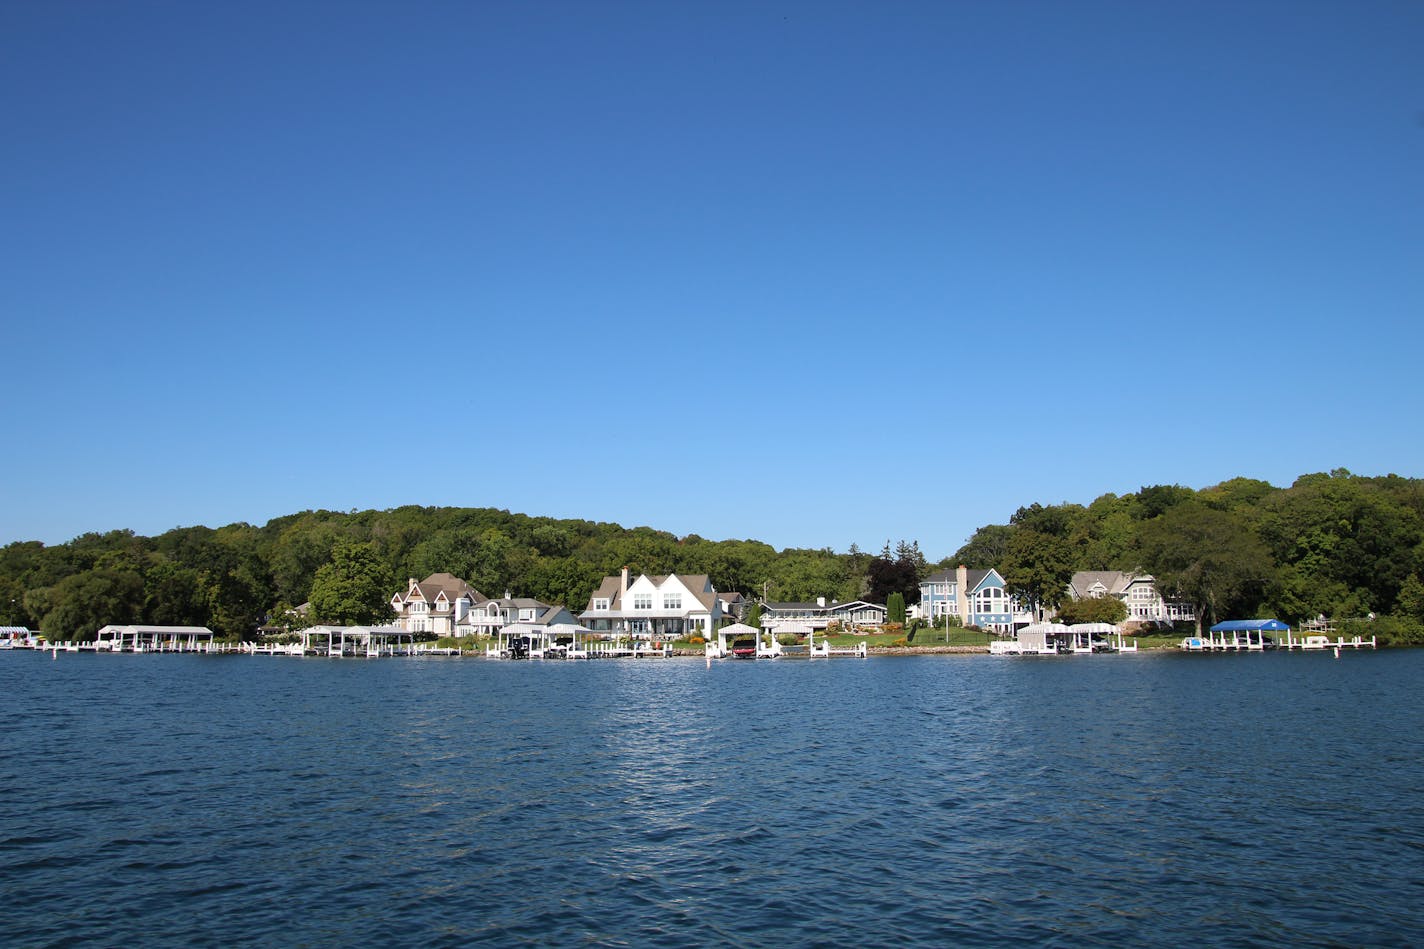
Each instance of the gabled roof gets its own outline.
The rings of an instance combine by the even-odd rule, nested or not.
[[[773,612],[780,611],[792,611],[829,613],[843,611],[849,609],[868,607],[880,610],[888,609],[885,605],[877,604],[862,600],[841,602],[828,602],[823,604],[815,602],[782,602],[768,601],[763,604],[764,610]]]
[[[1094,586],[1100,586],[1110,595],[1116,596],[1126,588],[1125,575],[1120,571],[1079,571],[1072,575],[1069,585],[1073,596],[1078,599],[1089,598]]]
[[[966,592],[973,593],[984,587],[993,586],[1001,587],[1005,586],[1005,582],[997,570],[991,568],[986,570],[976,569],[969,569],[966,574]],[[988,583],[989,579],[995,582]]]
[[[860,600],[855,600],[842,603],[835,603],[830,605],[828,609],[833,612],[856,609],[867,608],[884,611],[889,610],[886,605],[873,603],[868,601]]]
[[[586,610],[593,610],[595,599],[607,599],[611,610],[621,609],[621,576],[611,576],[604,578],[600,585],[591,596]]]
[[[1118,571],[1080,571],[1073,574],[1069,585],[1073,596],[1080,599],[1088,597],[1093,587],[1098,584],[1111,596],[1121,597],[1134,583],[1154,583],[1152,575]]]
[[[672,575],[664,578],[664,582],[674,576],[709,611],[717,604],[717,594],[710,581],[709,574],[697,574],[695,575]]]
[[[675,579],[706,609],[711,612],[717,604],[718,595],[707,574],[685,575],[674,574],[668,575],[651,575],[644,574],[629,577],[630,587],[645,576],[658,591],[671,579]],[[622,608],[622,576],[610,576],[604,578],[598,589],[591,595],[587,610],[593,610],[593,599],[609,599],[610,609],[615,611]]]
[[[420,599],[433,603],[443,594],[447,602],[451,602],[463,596],[468,597],[473,603],[481,603],[487,599],[465,581],[448,573],[435,573],[420,581],[410,580],[407,593],[401,598],[403,602]]]

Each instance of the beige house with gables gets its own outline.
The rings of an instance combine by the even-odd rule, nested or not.
[[[395,625],[408,632],[433,634],[438,637],[457,636],[457,626],[467,613],[488,600],[465,581],[446,573],[435,573],[420,581],[410,578],[406,592],[397,594],[391,598],[391,607],[396,614]]]

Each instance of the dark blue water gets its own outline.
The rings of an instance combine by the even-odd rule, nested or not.
[[[495,663],[473,660],[325,660],[255,657],[0,655],[6,721],[0,741],[0,938],[3,946],[690,945],[1424,945],[1424,651],[1331,655],[875,658],[867,661]]]

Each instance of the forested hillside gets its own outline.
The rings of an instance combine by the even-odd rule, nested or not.
[[[361,590],[372,619],[385,617],[385,601],[410,578],[445,571],[465,578],[488,597],[510,592],[582,609],[599,579],[626,566],[639,573],[708,573],[717,589],[777,600],[870,598],[882,602],[893,591],[917,601],[919,580],[933,569],[912,541],[878,552],[788,549],[780,551],[754,540],[714,540],[606,523],[533,517],[491,509],[404,507],[385,511],[349,512],[308,511],[255,525],[179,528],[151,538],[124,531],[84,535],[62,545],[16,542],[0,549],[0,624],[39,628],[55,639],[85,638],[106,623],[199,624],[228,637],[246,637],[269,616],[301,603],[330,604],[334,590]],[[1194,602],[1207,617],[1273,615],[1292,622],[1322,614],[1338,618],[1377,615],[1393,641],[1424,640],[1424,481],[1393,476],[1362,477],[1342,471],[1300,477],[1289,489],[1241,478],[1200,490],[1156,485],[1128,495],[1105,495],[1088,505],[1036,503],[1019,509],[1007,525],[986,525],[942,564],[997,568],[1020,596],[1053,606],[1073,571],[1083,569],[1147,570],[1165,591]]]
[[[393,510],[353,512],[312,511],[275,519],[260,527],[240,523],[218,528],[184,527],[150,538],[123,531],[84,535],[66,544],[13,543],[0,550],[0,624],[35,627],[58,639],[87,637],[105,623],[201,624],[227,637],[246,637],[269,616],[312,599],[314,607],[327,598],[311,596],[324,568],[359,573],[342,587],[385,591],[370,607],[370,619],[389,618],[388,601],[411,578],[445,571],[464,578],[488,597],[510,592],[582,610],[601,579],[626,565],[637,573],[708,573],[718,590],[737,590],[778,599],[888,595],[885,583],[910,582],[925,566],[916,547],[902,544],[903,559],[891,555],[881,571],[874,558],[855,551],[776,549],[757,541],[712,541],[639,527],[627,530],[615,524],[533,517],[491,509],[401,507]],[[884,573],[879,589],[867,578]]]
[[[1393,476],[1363,478],[1342,470],[1303,476],[1285,490],[1261,481],[1240,478],[1198,491],[1174,485],[1146,487],[1128,496],[1104,495],[1089,505],[1033,505],[1019,509],[1008,524],[982,527],[954,558],[971,566],[996,566],[1016,593],[1051,606],[1063,595],[1063,578],[1086,568],[1151,572],[1164,595],[1193,603],[1204,620],[1272,615],[1293,623],[1323,615],[1335,619],[1389,617],[1380,634],[1394,641],[1424,641],[1424,481]]]

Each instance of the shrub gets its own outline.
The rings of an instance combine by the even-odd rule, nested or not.
[[[1424,645],[1424,626],[1407,618],[1392,616],[1379,616],[1372,620],[1346,620],[1340,623],[1340,635],[1347,639],[1357,636],[1367,639],[1371,636],[1376,637],[1378,645],[1395,647]]]
[[[689,645],[702,645],[707,641],[700,635],[694,635],[688,638]]]

